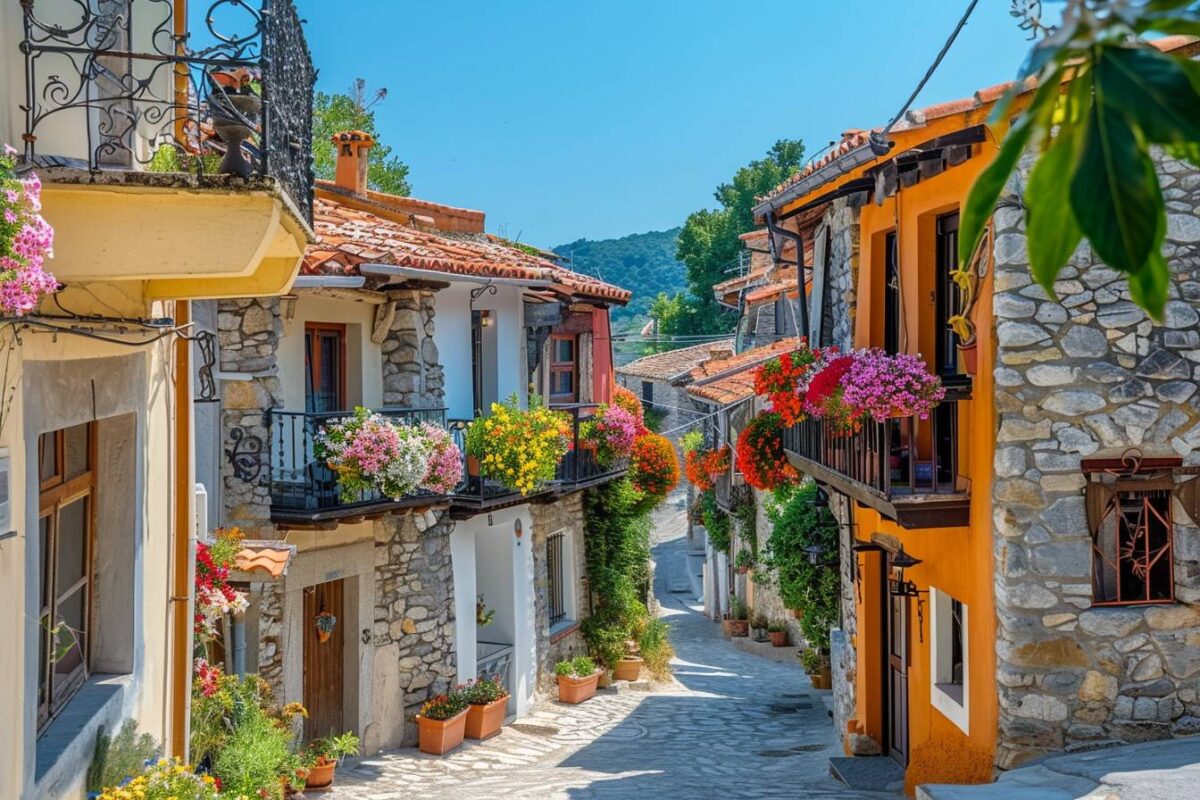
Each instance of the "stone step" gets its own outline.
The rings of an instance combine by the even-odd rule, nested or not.
[[[798,664],[797,656],[801,649],[794,646],[788,646],[776,648],[769,641],[763,642],[758,642],[749,637],[734,637],[729,640],[739,649],[776,662]]]

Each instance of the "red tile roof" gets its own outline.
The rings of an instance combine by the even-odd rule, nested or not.
[[[243,548],[235,556],[234,568],[240,572],[265,574],[273,578],[278,578],[285,574],[291,558],[295,552],[295,547],[284,543],[244,541]]]
[[[911,110],[893,127],[891,133],[921,128],[932,120],[974,110],[994,102],[1004,95],[1016,82],[1009,81],[978,90],[970,97],[938,103],[919,109]],[[768,192],[756,199],[760,201],[768,200],[780,194],[817,170],[831,163],[847,153],[868,143],[869,130],[852,129],[842,133],[840,141],[821,157],[809,163]],[[1197,43],[1197,38],[1187,36],[1167,36],[1149,43],[1164,53]],[[1031,80],[1023,92],[1034,88],[1036,84]],[[873,130],[883,130],[881,126]]]
[[[745,294],[745,302],[750,305],[773,301],[786,293],[790,297],[794,299],[798,298],[797,282],[794,277],[766,284],[752,289]]]
[[[800,342],[799,338],[787,338],[761,347],[757,347],[715,364],[704,365],[693,372],[694,382],[687,387],[687,392],[696,397],[723,406],[746,400],[754,395],[754,371],[762,363],[797,348]],[[696,377],[698,370],[706,370],[708,380]]]
[[[302,271],[306,275],[357,275],[359,265],[367,263],[406,267],[440,273],[487,278],[509,278],[550,282],[553,290],[570,297],[625,304],[632,294],[627,290],[574,272],[488,235],[425,230],[419,227],[420,220],[407,224],[351,206],[335,193],[319,190],[314,202],[314,227],[319,241],[307,248]],[[364,199],[356,195],[348,199],[357,205]]]
[[[734,338],[695,345],[666,352],[643,357],[623,366],[615,368],[618,374],[652,380],[673,381],[686,377],[703,362],[710,358],[710,351],[714,348],[734,348]]]

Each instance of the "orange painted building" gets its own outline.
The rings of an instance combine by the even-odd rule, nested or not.
[[[1134,708],[1149,675],[1184,698],[1194,696],[1195,670],[1170,664],[1171,647],[1153,612],[1119,610],[1102,592],[1103,520],[1085,516],[1080,492],[1109,461],[1136,445],[1167,465],[1180,463],[1159,428],[1145,422],[1141,434],[1104,421],[1132,415],[1099,384],[1094,393],[1073,381],[1119,370],[1160,379],[1138,359],[1180,337],[1154,333],[1147,321],[1130,321],[1148,341],[1129,356],[1113,354],[1108,321],[1097,322],[1092,286],[1068,280],[1055,301],[1029,285],[1019,198],[1003,196],[993,226],[971,265],[957,259],[958,214],[976,177],[993,160],[1008,124],[988,119],[1006,84],[962,100],[913,111],[884,135],[849,130],[833,151],[765,196],[755,209],[780,251],[801,241],[805,255],[810,344],[918,354],[947,387],[946,400],[925,420],[907,418],[867,424],[851,437],[826,436],[818,420],[803,421],[784,434],[790,460],[827,490],[842,527],[843,625],[834,647],[835,718],[845,734],[847,755],[884,755],[901,765],[910,794],[918,784],[988,782],[997,771],[1072,744],[1107,743],[1186,732],[1187,701]],[[1140,601],[1144,605],[1196,602],[1191,585],[1177,578],[1173,594],[1169,588]],[[973,322],[975,340],[965,347],[947,323],[957,313]],[[1071,331],[1100,345],[1092,353],[1059,341]],[[1160,49],[1196,48],[1195,43],[1178,37],[1157,42]],[[954,277],[966,272],[972,303]],[[1120,648],[1141,646],[1157,641],[1131,658]],[[1065,362],[1057,373],[1028,367]],[[1020,111],[1028,95],[1016,99],[1011,113]],[[1155,387],[1131,387],[1150,396]]]

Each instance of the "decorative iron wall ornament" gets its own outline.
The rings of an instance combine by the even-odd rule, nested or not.
[[[216,362],[216,336],[214,332],[205,330],[197,333],[193,339],[199,348],[201,360],[197,373],[198,383],[198,393],[194,402],[218,402],[216,383],[212,373]]]
[[[293,0],[262,0],[257,10],[246,0],[212,0],[205,16],[205,30],[175,35],[174,0],[21,0],[24,36],[20,46],[25,62],[25,161],[34,162],[41,123],[65,112],[86,113],[87,168],[149,166],[161,172],[218,172],[208,156],[225,155],[224,172],[275,176],[305,218],[311,221],[312,157],[311,153],[312,93],[316,75]],[[245,137],[245,147],[230,151]],[[189,40],[204,44],[192,50]]]
[[[226,457],[232,467],[234,476],[243,481],[250,483],[257,482],[262,472],[265,457],[262,438],[252,434],[243,427],[238,426],[231,429],[229,436],[233,446],[225,450]]]

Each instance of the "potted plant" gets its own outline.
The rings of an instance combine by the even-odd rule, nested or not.
[[[737,554],[735,558],[735,566],[740,574],[746,574],[754,565],[754,560],[753,556],[749,550],[743,547]]]
[[[495,480],[524,496],[540,491],[544,485],[555,478],[557,466],[566,454],[572,439],[570,419],[565,413],[547,408],[536,395],[530,396],[527,409],[522,409],[515,393],[503,403],[492,403],[490,416],[473,420],[468,426],[466,434],[466,453],[478,459],[480,476]]]
[[[580,444],[585,447],[594,451],[599,466],[606,468],[616,462],[629,456],[639,429],[638,419],[626,409],[618,405],[600,404],[593,418],[584,423]]]
[[[775,620],[769,623],[767,628],[768,636],[773,647],[783,647],[787,645],[788,633],[786,626],[780,621]]]
[[[328,611],[322,610],[316,614],[314,622],[317,629],[318,636],[318,640],[321,644],[327,642],[330,638],[337,625],[337,617]]]
[[[635,681],[639,679],[643,663],[643,659],[634,651],[634,648],[627,646],[626,650],[613,669],[613,680]]]
[[[583,623],[583,631],[590,655],[602,670],[598,683],[598,688],[605,688],[611,685],[613,678],[612,671],[625,656],[628,633],[625,626],[597,615],[590,618]]]
[[[790,463],[784,453],[782,439],[783,424],[781,415],[774,412],[763,412],[754,417],[738,435],[736,446],[736,466],[751,487],[762,490],[770,490],[796,482],[800,474]]]
[[[465,728],[465,737],[473,739],[487,739],[499,733],[504,720],[509,694],[501,680],[501,676],[496,675],[489,679],[480,679],[467,686],[465,690],[468,706]]]
[[[816,648],[810,647],[800,652],[799,657],[803,669],[810,678],[813,688],[823,690],[831,688],[832,683],[830,662],[827,655],[823,654]]]
[[[586,655],[572,659],[561,661],[555,667],[560,703],[579,704],[594,696],[600,672],[593,660]]]
[[[53,256],[54,228],[40,215],[42,183],[35,172],[17,174],[17,151],[5,143],[0,150],[0,254],[5,255],[0,261],[0,315],[18,318],[34,311],[42,299],[58,291],[59,285],[53,275],[44,270],[45,261]]]
[[[468,701],[461,688],[434,697],[425,703],[417,716],[419,728],[419,748],[422,752],[434,755],[441,755],[461,745],[464,738]]]
[[[749,611],[747,605],[742,599],[735,595],[731,595],[730,600],[729,625],[730,635],[733,637],[747,637],[749,634]]]
[[[476,606],[477,626],[484,627],[492,623],[496,613],[495,609],[490,609],[485,606],[484,594],[479,594]]]
[[[359,751],[359,739],[353,732],[348,731],[340,735],[316,739],[307,743],[303,751],[302,760],[307,772],[305,783],[305,789],[319,789],[331,786],[334,781],[336,767],[348,756],[356,756]]]

